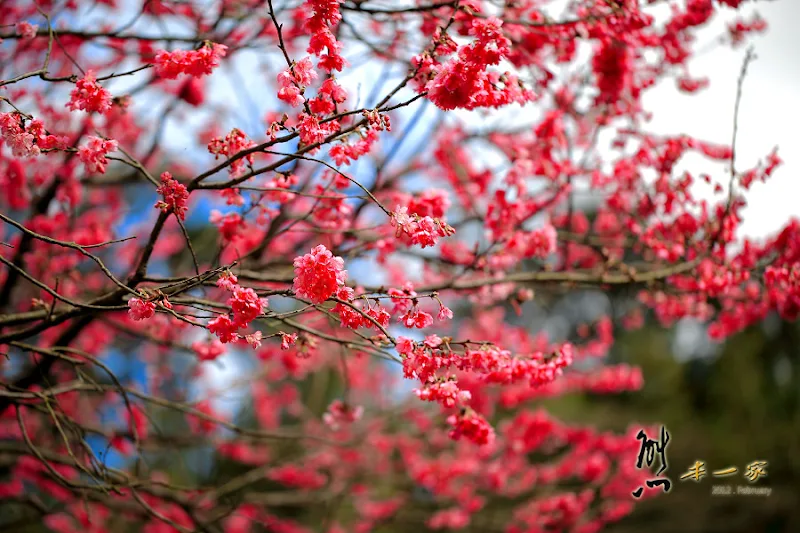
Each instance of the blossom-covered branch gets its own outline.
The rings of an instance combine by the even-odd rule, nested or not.
[[[800,222],[791,221],[774,237],[761,242],[737,238],[747,192],[781,167],[776,150],[750,170],[734,164],[735,147],[650,132],[644,96],[660,81],[672,79],[677,90],[702,98],[707,81],[688,76],[696,34],[717,14],[731,20],[722,45],[738,46],[766,23],[736,17],[740,0],[679,1],[663,20],[635,0],[572,2],[556,20],[549,2],[272,0],[33,3],[8,1],[0,14],[0,444],[0,504],[55,532],[109,532],[134,522],[145,532],[369,532],[393,522],[401,532],[416,528],[517,532],[550,531],[597,532],[632,512],[631,491],[647,474],[634,468],[635,432],[617,434],[557,420],[534,402],[580,392],[607,394],[638,391],[647,377],[631,364],[595,365],[611,352],[619,328],[636,329],[650,312],[666,326],[689,317],[706,323],[711,337],[723,339],[773,314],[792,320],[800,316]],[[581,291],[611,296],[622,306],[554,333],[517,316],[553,312],[559,300]],[[714,175],[701,174],[683,159],[689,155],[717,165]],[[736,99],[746,98],[743,68]]]

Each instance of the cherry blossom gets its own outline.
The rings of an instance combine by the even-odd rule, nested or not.
[[[18,23],[14,26],[18,35],[25,39],[33,39],[37,35],[38,25],[34,24],[30,24],[29,22],[23,21]]]
[[[453,428],[450,432],[450,437],[457,440],[463,437],[473,442],[478,445],[488,445],[494,442],[495,438],[495,432],[487,422],[479,415],[473,411],[468,410],[459,415],[452,415],[448,418],[448,422]]]
[[[78,151],[78,158],[85,164],[87,172],[105,174],[108,163],[107,154],[117,150],[118,144],[116,140],[103,139],[95,136],[90,136],[87,144],[80,147]]]
[[[72,91],[70,97],[67,107],[73,110],[83,110],[89,112],[93,112],[104,113],[110,109],[112,104],[112,97],[108,90],[98,84],[93,71],[89,70],[82,79],[78,80],[75,87]]]
[[[164,200],[156,202],[155,207],[167,212],[173,212],[180,220],[185,220],[185,215],[187,208],[188,193],[186,187],[173,178],[169,172],[164,172],[161,176],[161,185],[157,188],[157,192],[163,196]]]
[[[156,306],[153,301],[145,300],[134,297],[129,299],[128,304],[129,308],[128,315],[134,320],[139,321],[148,319],[154,316]]]
[[[154,64],[156,72],[161,78],[174,79],[183,74],[195,77],[199,77],[211,74],[214,68],[218,67],[221,59],[227,54],[228,47],[222,44],[206,42],[199,48],[191,51],[179,50],[170,51],[161,50],[155,56]]]
[[[326,301],[344,283],[347,277],[347,272],[344,268],[343,258],[335,256],[323,245],[318,245],[309,253],[295,258],[293,263],[295,275],[293,289],[297,296],[308,299],[317,304]]]
[[[772,318],[792,321],[800,317],[800,221],[788,220],[772,237],[747,238],[748,198],[783,171],[783,154],[767,148],[759,160],[740,158],[741,140],[703,140],[690,122],[680,135],[659,131],[652,90],[673,91],[702,104],[715,81],[693,62],[705,42],[742,55],[731,122],[748,128],[737,101],[749,98],[747,44],[768,26],[740,0],[663,2],[427,1],[406,3],[327,0],[292,2],[93,2],[10,2],[0,10],[0,216],[3,234],[0,240],[0,378],[10,393],[0,395],[0,432],[8,474],[0,482],[0,496],[27,509],[48,531],[106,533],[128,520],[146,532],[317,532],[322,508],[328,533],[366,533],[384,528],[479,529],[490,519],[505,533],[560,530],[587,533],[611,529],[637,507],[630,493],[650,475],[636,467],[638,423],[618,432],[554,417],[542,401],[570,394],[624,394],[636,403],[650,376],[632,360],[618,363],[610,359],[624,330],[696,322],[710,339],[721,341]],[[587,291],[607,301],[607,316],[580,304],[575,318],[559,314]],[[564,326],[545,329],[536,311]],[[200,474],[185,476],[184,454]]]

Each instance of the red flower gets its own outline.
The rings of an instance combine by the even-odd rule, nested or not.
[[[244,328],[257,317],[260,315],[267,306],[267,300],[259,298],[253,289],[236,286],[233,291],[233,296],[229,299],[228,303],[231,307],[233,314],[235,323],[240,327]]]
[[[83,110],[87,112],[93,112],[104,113],[110,109],[112,105],[112,98],[110,92],[97,83],[94,74],[92,70],[88,70],[83,78],[77,81],[75,87],[72,91],[70,101],[65,106],[72,110]]]
[[[163,196],[164,200],[156,203],[155,207],[161,209],[165,212],[172,211],[181,221],[185,219],[186,206],[189,194],[185,186],[173,178],[169,172],[164,172],[161,176],[162,184],[157,188],[157,192]]]
[[[116,150],[118,145],[117,140],[105,140],[91,135],[87,144],[79,148],[78,153],[79,159],[85,164],[87,172],[104,174],[108,163],[106,156],[109,153]]]
[[[412,310],[407,312],[401,319],[403,324],[408,328],[414,328],[423,329],[433,325],[433,317],[429,314],[423,311],[416,309]]]
[[[205,97],[203,85],[203,80],[193,77],[188,79],[181,87],[178,93],[178,97],[194,107],[199,107],[205,101]]]
[[[482,446],[492,443],[495,438],[495,434],[494,430],[488,422],[478,414],[469,409],[459,415],[451,415],[447,421],[453,428],[449,433],[450,438],[457,440],[464,437],[478,445]]]
[[[207,42],[197,50],[186,51],[181,49],[170,52],[163,50],[156,54],[154,64],[156,72],[161,78],[174,79],[183,74],[198,77],[211,74],[214,68],[218,67],[220,59],[226,55],[227,46],[220,44]]]
[[[297,296],[308,299],[315,304],[322,303],[335,293],[339,286],[343,285],[347,277],[347,271],[343,269],[344,263],[342,257],[336,257],[323,245],[318,245],[309,253],[294,259],[294,270],[295,276],[293,290]]]
[[[204,361],[215,360],[221,355],[225,353],[225,348],[219,340],[213,339],[210,343],[205,343],[198,341],[194,342],[191,346],[200,361]]]
[[[229,343],[233,341],[237,338],[237,334],[238,326],[226,315],[221,315],[208,322],[208,330],[212,333],[218,336],[218,337],[222,343]]]
[[[151,318],[154,315],[156,306],[154,302],[144,300],[134,297],[128,301],[129,310],[128,313],[133,320],[139,321]]]

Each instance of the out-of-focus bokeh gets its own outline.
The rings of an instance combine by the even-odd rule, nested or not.
[[[771,321],[706,350],[694,350],[692,344],[681,346],[677,332],[650,325],[637,332],[621,334],[611,357],[641,365],[646,383],[641,392],[620,396],[578,397],[558,400],[547,407],[567,419],[591,422],[603,427],[623,429],[634,420],[665,425],[671,435],[667,449],[668,469],[666,474],[672,481],[671,492],[640,504],[632,515],[613,528],[615,532],[653,532],[764,533],[800,531],[800,406],[800,327],[779,321]],[[766,477],[750,482],[745,476],[747,466],[757,460],[767,461]],[[697,461],[704,462],[706,475],[695,482],[694,478],[680,479]],[[772,489],[768,496],[737,494],[737,486],[768,487]],[[711,472],[737,466],[737,474],[714,478]],[[730,496],[712,494],[715,485],[732,485]]]

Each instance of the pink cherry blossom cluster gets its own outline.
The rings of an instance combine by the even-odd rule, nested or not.
[[[365,110],[361,113],[367,120],[370,129],[380,131],[391,131],[391,119],[389,115],[385,113],[380,113],[376,108],[371,110]]]
[[[218,278],[217,286],[232,293],[226,304],[232,309],[228,315],[220,315],[209,321],[208,330],[217,336],[222,344],[233,342],[240,337],[238,331],[247,328],[251,322],[261,315],[268,306],[267,298],[260,298],[252,288],[246,288],[239,285],[237,277],[233,274],[227,271]],[[260,347],[262,335],[260,331],[244,336],[245,340],[255,348]]]
[[[129,308],[128,314],[132,320],[139,321],[148,319],[154,316],[156,307],[155,302],[150,300],[145,300],[137,297],[129,298],[128,304]]]
[[[215,155],[215,160],[222,156],[230,158],[243,151],[250,149],[257,144],[253,141],[249,140],[244,132],[237,128],[233,128],[224,138],[218,137],[213,138],[208,144],[208,152]],[[233,177],[237,177],[244,173],[245,169],[245,165],[253,165],[253,154],[249,154],[233,161],[229,167],[229,174]]]
[[[488,422],[479,414],[467,408],[460,415],[453,414],[448,417],[447,422],[452,428],[449,434],[450,438],[457,440],[463,437],[480,446],[491,445],[495,440],[496,435],[494,430]]]
[[[187,210],[187,203],[189,194],[185,186],[173,178],[169,172],[164,172],[161,176],[161,184],[157,189],[157,193],[163,195],[163,200],[160,200],[153,206],[165,212],[172,212],[181,220],[185,220],[185,214]]]
[[[117,150],[118,145],[118,141],[111,139],[105,139],[95,136],[90,136],[87,143],[78,149],[78,158],[84,163],[87,172],[104,174],[108,163],[107,154]]]
[[[393,305],[392,314],[403,314],[409,311],[413,306],[413,299],[419,295],[415,292],[413,287],[413,283],[409,282],[405,282],[401,289],[393,287],[388,289],[387,293],[391,298]]]
[[[378,134],[377,130],[369,129],[364,136],[359,136],[355,142],[344,142],[333,145],[329,150],[329,154],[336,164],[342,166],[348,165],[352,162],[358,160],[360,157],[369,153],[373,145],[378,139]]]
[[[406,327],[409,328],[425,329],[433,324],[433,317],[428,313],[415,307],[405,313],[401,319],[402,324]]]
[[[271,468],[267,475],[268,479],[278,482],[286,486],[295,487],[306,490],[312,490],[321,488],[326,484],[327,478],[312,467],[303,467],[290,464]]]
[[[766,31],[767,27],[767,22],[756,13],[755,12],[749,21],[744,19],[738,18],[732,23],[728,25],[728,30],[732,44],[735,46],[739,45],[745,41],[747,34],[752,33],[762,33]]]
[[[184,74],[195,77],[199,77],[211,74],[214,68],[218,66],[221,59],[226,56],[228,46],[216,43],[206,42],[196,50],[178,50],[170,51],[162,50],[157,53],[154,60],[154,66],[158,76],[167,79],[175,79],[180,75]]]
[[[557,239],[557,230],[550,224],[546,224],[544,227],[530,231],[520,231],[514,232],[506,242],[505,249],[511,254],[520,258],[546,258],[556,251]]]
[[[83,110],[90,113],[92,112],[103,113],[111,109],[112,103],[112,98],[109,91],[97,83],[93,70],[88,70],[83,78],[77,81],[75,88],[71,91],[70,100],[67,104],[68,108],[74,110]]]
[[[320,58],[319,67],[328,72],[335,71],[340,71],[349,64],[341,54],[342,45],[333,33],[342,17],[340,11],[340,0],[309,0],[308,4],[312,11],[312,15],[306,21],[305,28],[311,35],[307,51]]]
[[[596,98],[597,104],[614,104],[623,97],[623,93],[631,84],[632,68],[631,47],[625,42],[611,38],[601,42],[592,59],[592,66],[597,82],[599,93]]]
[[[475,39],[472,43],[458,48],[457,56],[440,67],[434,66],[431,56],[418,56],[415,60],[418,70],[423,73],[428,72],[431,79],[423,87],[431,101],[444,111],[458,108],[473,109],[480,107],[498,107],[515,102],[523,103],[534,98],[533,92],[523,87],[517,76],[510,72],[500,73],[488,71],[487,66],[497,65],[509,53],[511,41],[503,34],[501,27],[503,22],[494,16],[486,19],[474,19],[469,32]],[[453,44],[437,51],[448,53],[453,51]]]
[[[281,350],[288,350],[295,345],[298,339],[298,334],[294,333],[290,334],[283,332],[279,332],[281,339]]]
[[[239,328],[228,315],[220,315],[208,322],[208,331],[217,336],[221,343],[225,344],[233,342],[239,338],[238,333]]]
[[[190,346],[195,353],[200,361],[213,361],[225,353],[225,347],[218,339],[214,339],[208,342],[196,341]]]
[[[391,317],[390,313],[377,302],[368,302],[364,306],[364,300],[354,300],[355,294],[352,288],[345,286],[340,286],[336,292],[336,298],[343,302],[338,302],[332,311],[340,317],[342,326],[352,329],[357,329],[362,327],[375,329],[384,328],[388,328]]]
[[[295,108],[301,105],[306,101],[303,95],[305,87],[310,85],[317,77],[317,73],[314,69],[310,58],[306,57],[299,61],[293,63],[290,67],[278,74],[277,78],[279,87],[278,98]]]
[[[323,421],[331,430],[338,431],[341,427],[358,421],[363,415],[364,410],[362,406],[351,406],[340,400],[334,400],[328,407],[327,411],[323,415]]]
[[[202,78],[190,77],[181,85],[178,91],[178,97],[193,107],[199,107],[204,103],[205,99],[204,81]]]
[[[312,214],[312,218],[320,227],[332,230],[346,230],[352,217],[353,209],[352,205],[346,201],[347,197],[343,194],[333,191],[329,191],[319,183],[312,192],[318,197],[317,209]]]
[[[312,112],[319,115],[326,115],[334,112],[338,104],[344,103],[347,99],[347,92],[339,85],[334,77],[330,76],[325,79],[320,86],[315,97],[309,101],[309,106]]]
[[[29,204],[31,197],[31,193],[23,164],[21,160],[16,158],[8,160],[5,168],[5,172],[0,176],[0,187],[5,193],[8,204],[11,209],[25,209]]]
[[[145,294],[145,298],[131,297],[128,301],[128,316],[135,321],[140,321],[149,319],[154,316],[156,308],[156,303],[159,302],[165,309],[173,309],[173,306],[164,294],[158,293],[155,297],[150,297]]]
[[[467,405],[472,396],[469,391],[459,389],[457,382],[453,378],[448,380],[438,381],[426,384],[423,388],[414,390],[414,392],[419,399],[425,401],[437,402],[446,408],[451,408],[462,405]]]
[[[428,216],[420,216],[416,214],[409,214],[409,209],[405,206],[397,206],[395,210],[392,214],[391,223],[396,229],[396,238],[400,239],[408,245],[418,245],[423,248],[435,245],[440,238],[448,237],[454,234],[456,230],[441,219]]]
[[[300,139],[305,145],[312,145],[323,142],[326,138],[338,132],[340,127],[338,121],[330,121],[322,122],[317,115],[302,113],[298,117],[298,122],[297,129],[299,133]]]
[[[64,137],[48,134],[40,120],[33,119],[28,122],[24,116],[16,111],[8,113],[0,113],[0,137],[11,150],[14,156],[27,158],[39,156],[41,150],[54,149],[65,149],[67,141]]]
[[[26,21],[22,21],[15,24],[16,33],[24,39],[32,39],[36,37],[38,29],[38,25],[30,23]]]
[[[217,227],[223,241],[227,242],[231,242],[243,234],[243,232],[247,229],[248,225],[239,213],[235,212],[231,212],[224,214],[217,210],[211,210],[209,221]]]
[[[593,372],[581,373],[574,371],[565,374],[560,378],[554,381],[535,388],[530,387],[529,383],[517,383],[503,389],[499,396],[499,402],[504,408],[513,409],[539,398],[557,397],[570,392],[588,392],[596,394],[611,394],[640,391],[644,384],[641,368],[623,365],[610,365]]]
[[[415,378],[424,383],[434,380],[438,371],[453,367],[466,372],[481,374],[486,383],[510,384],[520,381],[527,381],[531,387],[539,387],[554,381],[573,360],[573,346],[568,343],[562,344],[559,349],[549,355],[537,351],[527,357],[512,357],[511,351],[499,349],[490,345],[484,345],[478,350],[468,349],[460,354],[447,350],[439,349],[438,345],[431,346],[432,337],[424,343],[415,343],[404,337],[398,337],[397,351],[403,356],[404,375],[408,378]]]
[[[335,256],[321,243],[305,255],[296,257],[293,262],[294,270],[294,276],[293,291],[298,297],[305,298],[316,304],[320,304],[332,296],[339,288],[343,286],[347,278],[347,272],[344,268],[344,260],[340,257]]]
[[[788,320],[796,320],[800,315],[800,268],[796,266],[791,268],[783,267],[768,267],[765,272],[764,277],[769,297],[774,303],[780,314]]]
[[[526,198],[520,198],[510,201],[506,190],[497,190],[492,202],[488,205],[486,215],[486,225],[491,239],[500,242],[513,236],[523,223],[541,210],[540,202]]]

